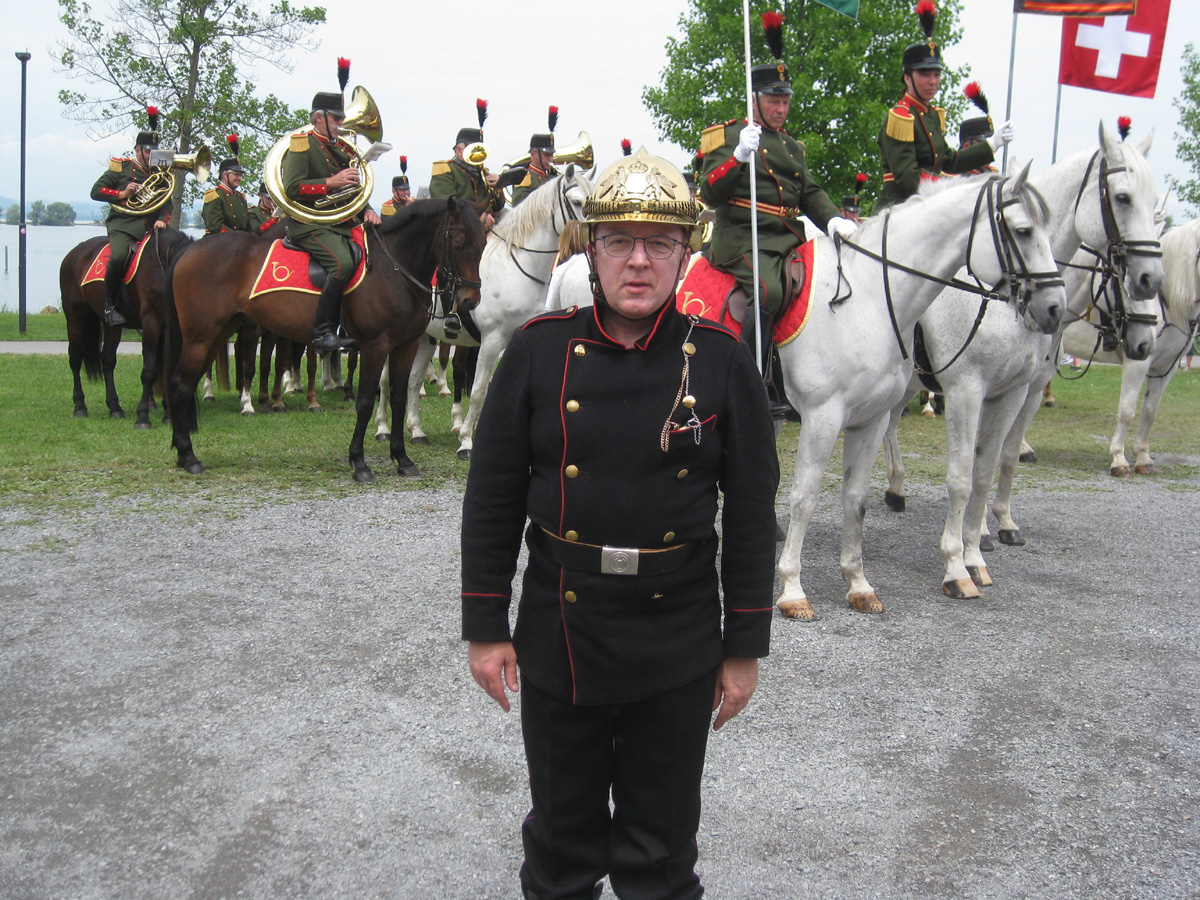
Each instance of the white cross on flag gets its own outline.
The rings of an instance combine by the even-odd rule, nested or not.
[[[1110,16],[1102,18],[1063,18],[1059,80],[1060,84],[1139,97],[1154,98],[1169,16],[1170,0],[1138,0],[1135,14],[1131,16]]]

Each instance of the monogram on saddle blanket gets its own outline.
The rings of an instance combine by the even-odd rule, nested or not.
[[[712,267],[705,258],[697,254],[692,259],[677,292],[676,305],[680,312],[719,322],[740,336],[743,318],[750,300],[738,285],[733,275]],[[796,249],[789,259],[785,270],[787,275],[786,296],[790,298],[779,316],[774,329],[774,343],[783,346],[796,338],[807,324],[810,312],[810,292],[817,263],[817,242],[809,241]]]
[[[253,298],[270,292],[284,290],[320,294],[327,277],[324,268],[305,251],[292,244],[285,238],[275,240],[264,261],[249,297]],[[352,230],[352,253],[355,259],[354,273],[343,294],[348,294],[360,285],[365,276],[367,251],[364,225],[357,225]]]
[[[111,257],[111,244],[105,244],[86,271],[84,276],[80,283],[81,287],[90,283],[105,280],[108,263]],[[125,284],[131,283],[135,276],[142,257],[143,251],[151,235],[149,233],[134,246],[133,251],[130,255],[130,262],[123,280]]]

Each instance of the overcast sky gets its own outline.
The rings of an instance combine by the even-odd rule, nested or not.
[[[319,49],[297,56],[291,74],[263,66],[251,75],[262,93],[273,93],[295,106],[307,107],[315,90],[336,90],[336,57],[352,58],[350,85],[364,84],[380,105],[385,140],[397,148],[376,164],[376,204],[386,197],[401,153],[407,155],[414,184],[427,184],[432,162],[448,157],[458,128],[475,124],[475,98],[491,102],[485,137],[498,164],[524,154],[531,133],[545,130],[548,105],[559,106],[558,143],[571,143],[582,129],[590,133],[601,166],[617,155],[623,137],[683,164],[692,152],[660,142],[640,98],[644,85],[656,83],[664,62],[664,40],[677,33],[682,0],[610,0],[596,7],[573,3],[551,5],[535,18],[518,7],[468,0],[439,7],[428,3],[363,1],[328,6]],[[27,201],[83,201],[111,155],[128,154],[136,130],[104,141],[92,140],[85,126],[65,119],[56,94],[64,87],[86,91],[88,86],[54,71],[54,40],[63,34],[56,3],[1,0],[7,45],[0,61],[0,196],[19,197],[20,64],[11,53],[29,49]],[[1136,139],[1156,129],[1151,161],[1162,194],[1168,174],[1184,180],[1190,173],[1174,156],[1179,115],[1170,102],[1183,88],[1178,66],[1185,42],[1200,44],[1200,20],[1189,7],[1196,0],[1175,0],[1156,98],[1148,100],[1064,87],[1058,156],[1095,144],[1098,121],[1103,117],[1113,129],[1118,115],[1131,115]],[[1050,165],[1061,23],[1054,17],[1020,16],[1012,114],[1018,133],[1012,152],[1040,169]],[[999,123],[1004,113],[1013,17],[1009,0],[965,0],[963,43],[943,49],[951,64],[969,63],[991,101],[993,118]],[[1196,213],[1176,203],[1174,193],[1168,209],[1179,221]],[[94,0],[94,9],[105,9],[109,0]],[[602,10],[588,17],[580,9]]]

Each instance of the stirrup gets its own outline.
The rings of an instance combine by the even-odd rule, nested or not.
[[[321,354],[337,351],[347,351],[357,349],[357,345],[353,339],[348,337],[342,337],[334,333],[330,333],[314,338],[312,345],[314,351]]]
[[[460,317],[454,312],[449,312],[443,320],[443,333],[448,340],[452,340],[458,337],[462,329],[462,325]]]
[[[112,327],[117,327],[125,325],[127,321],[114,304],[113,306],[106,305],[103,314],[103,318],[106,324]]]

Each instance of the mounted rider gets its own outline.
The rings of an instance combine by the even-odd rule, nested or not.
[[[483,143],[483,125],[488,115],[487,100],[477,99],[476,105],[479,128],[461,128],[456,135],[453,159],[434,162],[429,188],[431,198],[449,198],[454,197],[474,203],[486,215],[485,224],[490,228],[491,222],[487,220],[503,209],[505,202],[504,197],[498,186],[499,176],[489,172],[484,168],[482,159],[475,163],[464,158],[464,150],[469,146]]]
[[[133,196],[151,173],[150,152],[158,147],[158,128],[159,112],[156,106],[146,108],[150,130],[138,132],[133,158],[112,157],[107,169],[93,185],[91,199],[110,203],[105,225],[110,243],[110,254],[105,279],[104,322],[116,328],[125,324],[127,319],[116,309],[128,263],[131,248],[152,230],[164,228],[170,221],[173,205],[170,200],[152,211],[141,215],[125,211],[120,204]]]
[[[239,150],[239,139],[237,134],[231,134],[226,138],[233,155],[220,163],[217,186],[205,192],[202,216],[206,235],[230,231],[253,231],[245,194],[239,188],[245,171],[238,158]]]
[[[345,118],[343,93],[349,76],[350,60],[338,58],[339,93],[319,92],[313,97],[311,117],[312,130],[294,132],[281,161],[283,188],[288,198],[299,205],[318,210],[317,201],[342,188],[360,184],[360,171],[351,164],[358,158],[354,145],[339,136],[338,130]],[[381,221],[379,215],[368,206],[363,212],[334,223],[287,221],[287,233],[290,241],[308,252],[326,271],[327,279],[320,296],[313,328],[313,349],[319,353],[357,348],[353,340],[336,334],[340,318],[342,294],[354,271],[352,229],[361,222],[377,226]]]
[[[774,322],[786,303],[788,260],[806,238],[802,215],[831,235],[851,236],[855,229],[809,172],[802,143],[783,130],[794,91],[783,60],[782,15],[766,12],[762,21],[775,63],[755,66],[751,69],[754,123],[734,120],[708,128],[702,134],[700,152],[705,156],[700,196],[716,215],[711,244],[704,254],[710,265],[732,274],[748,297],[754,297],[751,220],[757,218],[760,321],[755,323],[749,309],[742,326],[743,338],[749,343],[762,339],[764,367],[768,371]],[[750,203],[750,157],[755,156],[756,213]]]
[[[382,204],[381,217],[387,217],[393,215],[401,209],[413,202],[411,194],[411,185],[407,173],[407,157],[401,154],[400,159],[401,174],[392,178],[392,196]]]
[[[944,66],[939,47],[933,38],[937,10],[933,0],[921,0],[915,9],[927,40],[912,44],[904,50],[902,79],[905,89],[904,98],[890,110],[877,138],[880,147],[883,188],[875,208],[876,212],[902,201],[915,194],[923,179],[936,178],[943,173],[961,174],[985,168],[993,161],[995,152],[1013,140],[1014,130],[1011,122],[1005,122],[996,133],[980,143],[958,151],[948,146],[945,137],[945,111],[931,104],[939,88]]]
[[[550,106],[548,113],[549,133],[532,135],[529,150],[530,161],[527,167],[524,179],[512,190],[512,207],[517,206],[521,202],[533,191],[559,174],[558,170],[553,166],[555,152],[554,135],[558,117],[558,106]]]
[[[277,213],[273,199],[270,195],[265,183],[260,183],[258,191],[258,204],[247,211],[252,231],[259,234],[266,232],[278,222],[280,217]]]

